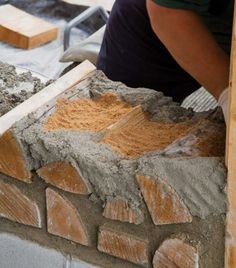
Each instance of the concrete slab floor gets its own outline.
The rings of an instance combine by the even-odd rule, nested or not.
[[[61,253],[55,250],[49,249],[38,245],[38,244],[21,239],[16,236],[6,233],[0,233],[0,267],[3,268],[57,268],[100,268],[92,265],[79,260],[74,259],[70,256],[65,256]]]

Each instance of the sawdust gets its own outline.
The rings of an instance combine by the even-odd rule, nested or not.
[[[164,123],[160,123],[149,121],[147,117],[146,120],[142,122],[142,125],[137,125],[127,126],[119,130],[113,131],[104,136],[104,137],[100,142],[112,145],[113,148],[120,153],[129,157],[134,157],[139,156],[145,153],[157,150],[161,150],[165,148],[177,139],[184,136],[188,133],[192,126],[188,123],[182,123],[174,124]]]
[[[87,99],[79,99],[71,101],[64,99],[59,99],[56,108],[56,112],[49,117],[47,122],[45,125],[45,129],[50,131],[54,130],[63,129],[84,130],[97,132],[118,121],[119,119],[130,111],[131,111],[132,107],[127,103],[118,99],[117,95],[108,92],[101,96],[93,100]]]

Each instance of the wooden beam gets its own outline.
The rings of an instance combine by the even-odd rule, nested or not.
[[[228,198],[228,209],[226,225],[226,230],[225,253],[225,268],[236,268],[236,6],[235,4],[234,13],[234,22],[232,38],[231,60],[230,81],[230,88],[228,113],[227,134],[227,141],[226,164],[228,168],[227,194]]]
[[[14,46],[25,49],[29,49],[37,47],[48,42],[56,39],[58,34],[58,28],[54,25],[36,17],[29,14],[11,5],[8,4],[0,6],[0,40],[8,43]]]
[[[113,5],[115,1],[116,0],[63,0],[63,2],[64,2],[75,5],[88,6],[99,5],[105,8],[107,11],[111,11]]]

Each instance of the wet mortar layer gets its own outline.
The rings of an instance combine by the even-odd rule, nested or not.
[[[167,236],[179,233],[187,233],[191,242],[195,243],[200,242],[202,246],[200,260],[203,268],[221,268],[224,254],[224,215],[226,211],[226,195],[224,191],[226,175],[222,157],[215,157],[214,153],[209,157],[201,157],[201,151],[193,145],[203,142],[206,134],[223,135],[225,131],[221,113],[217,110],[199,114],[182,108],[160,92],[142,88],[134,89],[129,88],[120,83],[112,82],[98,71],[94,78],[90,79],[90,83],[84,91],[84,95],[93,99],[102,95],[107,92],[116,93],[120,99],[127,102],[132,106],[141,105],[144,111],[150,113],[150,119],[154,122],[171,124],[189,122],[197,126],[187,135],[178,139],[164,149],[151,152],[132,159],[118,153],[109,145],[100,142],[104,132],[98,132],[71,130],[63,130],[45,131],[45,125],[49,115],[36,120],[33,113],[16,123],[12,130],[15,137],[22,147],[29,170],[35,170],[49,163],[56,161],[67,161],[80,170],[81,174],[93,191],[92,200],[102,206],[109,200],[120,197],[128,202],[129,206],[139,211],[142,224],[138,226],[126,224],[121,224],[135,230],[144,230],[153,242],[152,253]],[[147,176],[151,176],[157,179],[165,180],[175,189],[194,217],[192,224],[176,224],[165,226],[155,226],[143,211],[144,203],[135,178],[136,173],[142,173]],[[62,249],[66,242],[58,237],[57,241],[62,241]],[[36,240],[42,242],[42,238],[35,234]],[[18,230],[26,230],[16,224]],[[44,234],[45,240],[47,244],[48,235]],[[50,236],[51,242],[55,240]],[[215,252],[219,253],[216,258]],[[11,229],[4,225],[6,229]]]
[[[11,65],[4,63],[0,62],[0,117],[14,108],[44,88],[46,86],[37,78],[32,76],[30,72],[23,73],[21,74],[17,74],[15,67]]]

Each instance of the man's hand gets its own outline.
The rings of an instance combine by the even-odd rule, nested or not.
[[[219,98],[218,103],[221,108],[222,108],[225,120],[226,124],[227,123],[228,115],[228,102],[229,88],[226,88],[222,93]]]
[[[213,36],[203,22],[198,14],[189,10],[175,9],[163,7],[150,0],[146,0],[147,9],[153,30],[181,67],[186,71],[211,93],[217,100],[224,89],[228,86],[229,80],[229,66],[230,58],[221,48],[215,40]]]

